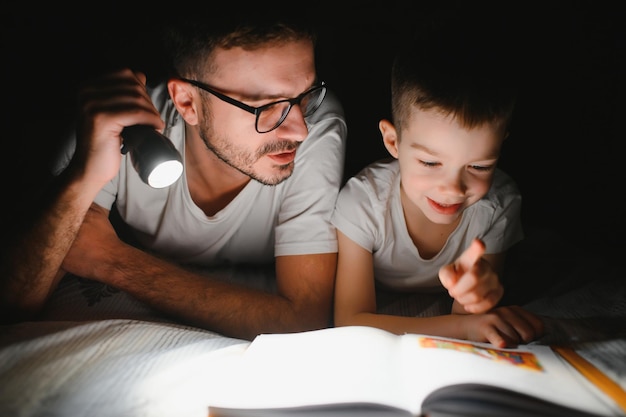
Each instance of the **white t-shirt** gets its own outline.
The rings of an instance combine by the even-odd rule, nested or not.
[[[395,291],[435,291],[443,289],[438,277],[439,268],[457,259],[476,236],[486,244],[486,253],[498,253],[506,250],[523,238],[520,215],[521,207],[521,196],[514,181],[501,170],[496,170],[492,187],[484,197],[464,211],[461,221],[438,254],[430,259],[423,259],[409,236],[400,199],[400,174],[397,159],[375,161],[349,180],[341,191],[331,221],[334,226],[353,241],[373,254],[375,279],[382,286]]]
[[[309,134],[297,151],[294,171],[291,177],[276,186],[267,186],[253,180],[224,208],[213,216],[207,217],[191,198],[184,173],[178,181],[169,187],[158,189],[152,188],[142,181],[134,168],[129,154],[123,156],[119,174],[99,192],[94,202],[109,210],[115,203],[123,221],[130,226],[139,242],[147,249],[183,263],[199,266],[212,266],[242,264],[273,263],[275,256],[337,252],[336,233],[329,220],[342,182],[347,130],[342,107],[330,90],[321,106],[307,121]],[[167,125],[164,131],[184,158],[185,125],[170,99],[165,82],[149,90],[153,101]]]

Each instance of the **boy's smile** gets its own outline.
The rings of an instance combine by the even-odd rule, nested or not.
[[[490,188],[504,135],[498,127],[486,124],[470,128],[461,125],[455,116],[444,114],[437,110],[422,110],[414,107],[407,127],[399,131],[392,129],[387,131],[390,136],[392,131],[398,137],[394,140],[384,140],[391,154],[399,160],[402,188],[406,196],[405,202],[416,206],[430,222],[438,224],[450,224],[455,222],[466,208],[480,200]]]

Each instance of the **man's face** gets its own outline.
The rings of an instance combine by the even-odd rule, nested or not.
[[[309,133],[300,106],[293,106],[282,124],[272,131],[261,134],[256,131],[254,115],[205,92],[200,92],[202,113],[199,122],[199,133],[206,146],[225,163],[256,180],[267,185],[275,185],[289,177],[293,173],[296,150]],[[316,80],[313,46],[310,41],[299,41],[255,50],[245,50],[241,48],[219,49],[214,52],[213,59],[216,71],[199,80],[226,95],[253,107],[258,107],[279,100],[296,97],[311,87]]]

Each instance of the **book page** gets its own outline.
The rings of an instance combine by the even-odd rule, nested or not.
[[[397,388],[401,383],[404,366],[398,336],[371,327],[341,327],[301,333],[260,335],[251,344],[242,357],[228,365],[231,369],[227,376],[208,390],[213,399],[211,405],[229,408],[275,408],[342,403],[377,403],[399,408],[412,407],[412,411],[418,411],[413,397],[407,399]]]
[[[526,345],[513,349],[498,349],[489,344],[478,343],[435,337],[414,335],[412,343],[420,345],[422,351],[411,353],[416,349],[411,346],[406,347],[405,357],[417,375],[423,375],[429,388],[418,390],[420,403],[433,390],[451,385],[466,384],[479,384],[508,389],[565,406],[600,415],[616,415],[617,406],[596,387],[583,377],[562,358],[553,352],[550,347],[541,345]],[[405,343],[409,340],[406,334]]]
[[[413,415],[420,415],[422,400],[432,391],[445,386],[464,383],[483,384],[510,389],[601,415],[615,415],[606,402],[602,402],[592,386],[547,346],[525,346],[519,349],[496,349],[488,344],[478,344],[452,339],[438,338],[409,334],[398,336],[379,329],[355,326],[334,328],[301,333],[262,335],[256,338],[239,360],[235,360],[228,366],[233,370],[226,379],[210,389],[212,406],[237,409],[256,408],[262,409],[330,404],[375,403],[408,411]]]

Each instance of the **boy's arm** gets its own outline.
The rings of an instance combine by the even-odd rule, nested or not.
[[[533,341],[543,330],[541,319],[518,307],[502,307],[485,314],[459,315],[453,314],[431,317],[411,317],[377,314],[372,254],[338,231],[339,254],[335,290],[334,318],[336,326],[362,325],[380,328],[396,334],[412,333],[427,334],[484,342],[489,342],[498,347],[514,346],[520,343]]]
[[[334,306],[334,322],[335,326],[358,325],[368,325],[373,321],[376,310],[376,293],[373,266],[373,257],[371,253],[337,230],[338,246],[339,250],[337,264],[337,271],[335,281]]]
[[[455,326],[451,315],[428,318],[408,317],[377,313],[375,279],[374,274],[372,253],[357,244],[338,230],[337,230],[339,250],[337,272],[335,287],[334,317],[336,326],[360,325],[377,327],[398,334],[409,333],[422,333],[464,338]]]

